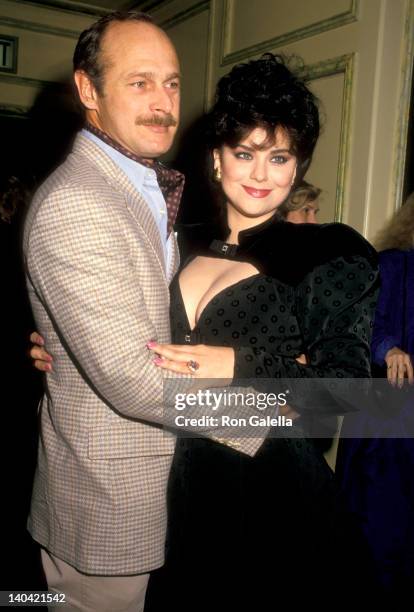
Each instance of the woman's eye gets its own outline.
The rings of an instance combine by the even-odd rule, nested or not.
[[[235,156],[237,159],[247,160],[251,160],[252,158],[251,154],[243,151],[239,152],[237,152],[236,151]]]
[[[279,155],[275,156],[274,156],[271,161],[274,163],[282,165],[283,164],[287,163],[289,160],[289,158],[285,156]]]

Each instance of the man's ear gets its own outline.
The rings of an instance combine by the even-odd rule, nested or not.
[[[98,95],[96,89],[91,80],[89,76],[83,70],[79,70],[74,73],[74,78],[79,97],[82,104],[87,110],[98,110]]]

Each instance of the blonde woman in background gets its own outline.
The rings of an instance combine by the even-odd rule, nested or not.
[[[304,180],[303,179],[296,189],[292,193],[289,198],[280,208],[280,213],[284,216],[287,221],[294,223],[317,223],[317,214],[319,211],[319,207],[318,200],[321,193],[321,189],[311,184]]]

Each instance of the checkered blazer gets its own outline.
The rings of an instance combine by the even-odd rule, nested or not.
[[[162,398],[163,373],[155,367],[144,344],[153,337],[162,342],[170,342],[168,278],[178,266],[178,253],[175,245],[171,270],[166,273],[160,236],[151,211],[120,168],[94,143],[79,134],[68,158],[39,189],[31,206],[25,228],[24,247],[30,296],[38,328],[54,358],[54,371],[46,376],[46,388],[41,407],[41,436],[29,526],[32,536],[50,551],[81,571],[97,574],[128,574],[148,571],[163,564],[166,518],[166,486],[175,440],[160,428],[145,421],[163,421]]]
[[[176,243],[170,270],[166,272],[161,241],[151,210],[119,167],[93,142],[78,134],[72,153],[39,189],[30,208],[25,228],[24,247],[28,288],[37,326],[54,358],[53,372],[46,375],[46,387],[41,406],[41,434],[29,525],[33,537],[52,553],[86,574],[119,575],[146,572],[163,564],[166,522],[166,487],[175,441],[174,436],[166,434],[161,425],[171,424],[165,411],[164,378],[171,378],[170,390],[184,381],[152,364],[152,355],[144,345],[152,338],[164,343],[170,341],[168,281],[179,265]],[[254,454],[262,441],[256,439],[233,442],[244,452]],[[216,438],[223,443],[233,444],[225,438]]]

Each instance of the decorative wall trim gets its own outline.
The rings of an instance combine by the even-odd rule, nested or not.
[[[0,104],[0,116],[5,117],[11,117],[15,118],[26,119],[30,108],[22,106],[5,104]]]
[[[398,120],[395,146],[397,152],[393,168],[394,184],[393,194],[394,204],[394,209],[397,210],[403,203],[403,195],[406,163],[407,143],[410,115],[411,103],[411,96],[413,79],[414,51],[414,0],[408,0],[405,22],[404,35],[402,43],[402,50],[403,56],[401,86],[399,97]]]
[[[354,77],[355,54],[352,53],[334,58],[325,60],[309,66],[305,66],[298,71],[299,75],[309,81],[315,80],[324,77],[344,73],[344,82],[342,102],[339,154],[338,159],[334,221],[342,222],[344,209],[344,197],[346,185],[346,178],[349,165],[349,160],[352,105],[352,97]]]
[[[214,68],[214,57],[213,55],[215,43],[215,29],[217,6],[216,2],[210,2],[209,7],[209,18],[207,40],[206,67],[206,71],[204,93],[204,112],[207,112],[209,108],[213,90]]]
[[[36,22],[20,19],[1,16],[0,19],[0,25],[4,25],[12,28],[16,28],[22,30],[30,31],[57,36],[78,39],[81,30],[77,31],[71,30],[64,28],[42,24]]]
[[[8,0],[11,2],[22,4],[26,4],[54,11],[95,16],[99,17],[111,12],[111,10],[81,2],[69,2],[65,0],[40,0],[36,1],[24,0]],[[131,7],[137,2],[131,2]]]
[[[210,5],[210,0],[201,0],[185,10],[181,11],[159,23],[160,27],[167,30],[195,16],[204,11],[209,9]]]
[[[165,8],[169,4],[175,0],[147,0],[141,1],[137,8],[141,11],[146,12],[157,11]],[[132,6],[137,6],[137,2],[132,2]]]
[[[311,36],[315,36],[332,29],[344,26],[357,20],[359,0],[351,0],[350,9],[334,16],[282,34],[275,37],[233,52],[230,51],[231,37],[232,5],[234,0],[224,0],[224,8],[222,26],[220,61],[220,66],[237,63],[251,57],[278,47],[280,47]]]
[[[18,76],[14,76],[7,74],[0,73],[0,83],[5,83],[9,84],[29,87],[38,88],[52,87],[58,89],[56,90],[63,89],[67,86],[65,84],[53,81],[48,81],[39,79],[35,79],[27,77]]]

